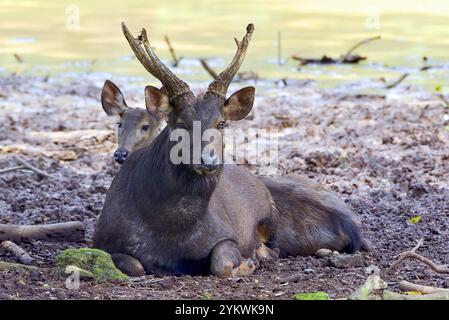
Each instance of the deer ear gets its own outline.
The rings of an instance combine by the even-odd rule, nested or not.
[[[255,92],[255,88],[251,86],[239,90],[231,95],[226,101],[223,107],[223,114],[226,119],[235,121],[240,120],[246,117],[252,109],[254,100]]]
[[[105,112],[110,116],[118,115],[122,115],[128,107],[126,103],[123,95],[118,87],[110,80],[106,80],[103,87],[101,95],[101,100],[102,106]]]
[[[164,88],[159,89],[153,86],[145,86],[145,101],[146,107],[149,112],[153,114],[157,114],[163,118],[166,118],[173,108],[170,104],[168,96]]]

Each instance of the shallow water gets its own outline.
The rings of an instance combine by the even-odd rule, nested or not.
[[[209,78],[198,63],[198,57],[211,58],[210,65],[219,71],[233,55],[235,47],[232,37],[242,37],[247,22],[254,22],[256,29],[243,70],[254,70],[263,78],[315,79],[323,86],[343,85],[356,82],[363,89],[384,86],[378,79],[384,77],[389,83],[405,72],[412,73],[406,83],[422,85],[430,90],[449,82],[449,69],[449,2],[445,0],[436,0],[424,3],[418,0],[380,1],[347,0],[343,1],[313,0],[268,0],[255,2],[230,0],[194,1],[189,0],[164,2],[135,0],[121,1],[89,1],[85,0],[61,1],[1,0],[0,5],[0,73],[8,71],[23,73],[51,74],[70,71],[81,72],[91,71],[148,77],[142,67],[132,58],[130,50],[120,30],[120,22],[125,21],[134,33],[144,26],[149,30],[151,42],[161,57],[168,60],[170,56],[162,36],[169,35],[178,55],[185,57],[176,72],[188,80],[205,80]],[[358,41],[381,34],[382,39],[361,47],[356,53],[368,56],[368,60],[357,66],[346,65],[328,66],[304,66],[298,72],[298,63],[288,58],[294,53],[304,57],[320,57],[324,54],[337,57]],[[277,35],[281,32],[282,58],[286,62],[281,66],[277,66]],[[428,56],[429,64],[441,67],[419,73],[423,56]],[[18,54],[24,62],[18,63],[13,54]]]

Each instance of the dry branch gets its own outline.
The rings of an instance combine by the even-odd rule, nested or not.
[[[172,61],[171,65],[174,67],[177,67],[182,59],[184,57],[177,58],[174,48],[173,48],[169,39],[168,35],[165,35],[164,39],[167,44],[168,47],[173,60]]]
[[[423,238],[421,238],[418,243],[412,250],[406,251],[402,253],[398,256],[398,258],[386,271],[387,274],[391,273],[400,263],[406,259],[415,259],[422,262],[426,264],[433,270],[438,273],[449,273],[449,266],[447,265],[438,265],[433,262],[429,259],[415,252],[419,249],[418,248],[423,244]]]
[[[281,32],[279,31],[278,30],[277,37],[277,62],[280,67],[283,64],[282,57],[281,37]]]
[[[21,242],[33,240],[37,240],[58,241],[63,240],[77,242],[84,240],[85,225],[78,221],[74,222],[68,222],[51,224],[37,225],[12,225],[0,224],[0,240],[8,240],[16,242]]]
[[[405,295],[394,292],[388,290],[384,290],[383,295],[383,300],[449,300],[449,292],[437,292],[429,294],[419,295]]]
[[[27,265],[31,264],[33,262],[33,258],[22,248],[13,242],[11,241],[4,241],[1,243],[1,247],[7,251],[11,252],[17,259],[20,263]]]
[[[381,36],[378,36],[366,39],[359,42],[350,48],[345,54],[340,57],[342,58],[335,59],[328,56],[324,55],[320,58],[303,58],[296,55],[292,55],[292,59],[300,61],[301,65],[314,64],[341,64],[339,63],[348,64],[354,64],[367,59],[367,58],[356,54],[352,54],[356,49],[365,44],[371,42],[375,40],[381,39]]]
[[[42,177],[52,178],[56,178],[56,177],[51,175],[44,171],[32,165],[19,156],[16,156],[17,161],[23,166],[28,169],[33,171]]]
[[[438,97],[445,105],[445,107],[449,107],[449,100],[447,100],[443,94],[439,94],[441,95],[438,95]]]
[[[375,37],[374,37],[363,40],[351,47],[343,57],[343,62],[346,60],[350,60],[351,55],[353,51],[354,51],[359,47],[370,42],[381,39],[381,36],[377,36]]]
[[[438,288],[429,286],[422,285],[411,283],[407,281],[402,281],[400,282],[399,283],[399,287],[401,291],[414,291],[419,292],[425,294],[429,294],[441,292],[449,292],[449,289],[442,288]]]
[[[200,62],[203,67],[214,80],[216,80],[218,78],[218,74],[210,67],[205,59],[200,59]]]
[[[387,90],[388,89],[391,89],[397,86],[398,85],[410,75],[409,73],[405,73],[401,75],[397,80],[392,83],[388,85],[386,85]]]
[[[24,61],[20,55],[16,53],[13,54],[13,55],[17,62],[19,63],[23,63]]]
[[[0,170],[0,174],[6,173],[19,170],[26,169],[27,169],[27,168],[21,165],[19,166],[15,166],[7,168],[1,169]]]

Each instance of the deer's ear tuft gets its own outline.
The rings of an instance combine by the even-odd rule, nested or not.
[[[170,104],[169,99],[167,94],[164,89],[159,89],[153,86],[146,86],[145,89],[145,102],[147,110],[152,114],[156,114],[162,118],[166,118],[173,108]]]
[[[255,93],[255,88],[251,86],[250,87],[246,87],[239,90],[231,95],[226,101],[223,107],[223,114],[226,119],[235,121],[240,120],[246,117],[250,112],[253,106]]]
[[[122,115],[128,107],[126,103],[123,95],[118,87],[110,80],[106,80],[103,87],[101,95],[101,101],[103,109],[108,116]]]

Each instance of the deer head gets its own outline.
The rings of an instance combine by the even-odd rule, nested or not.
[[[104,84],[101,96],[101,101],[103,109],[107,115],[118,117],[117,126],[117,131],[116,133],[118,146],[114,154],[114,159],[119,163],[123,163],[129,154],[150,144],[158,133],[158,129],[162,118],[155,112],[149,112],[144,109],[127,107],[128,106],[121,91],[112,81],[106,80]]]
[[[168,130],[172,133],[179,128],[187,133],[191,140],[189,155],[189,164],[183,163],[193,172],[200,175],[209,175],[221,168],[222,141],[221,137],[214,136],[201,142],[200,149],[200,159],[194,159],[195,151],[194,131],[195,125],[200,124],[200,130],[201,137],[208,136],[205,132],[212,128],[221,135],[223,129],[227,121],[233,121],[243,119],[252,109],[255,91],[255,87],[246,87],[237,91],[228,97],[227,92],[229,86],[243,62],[254,28],[252,24],[247,25],[246,33],[241,41],[235,40],[237,47],[236,54],[229,65],[209,86],[207,91],[200,96],[196,97],[185,82],[180,79],[162,63],[153,51],[149,43],[146,30],[142,29],[141,33],[137,38],[133,37],[124,23],[122,23],[122,29],[126,38],[137,58],[149,73],[161,81],[163,87],[160,89],[153,86],[147,86],[145,90],[146,106],[149,112],[161,114],[166,117]]]

